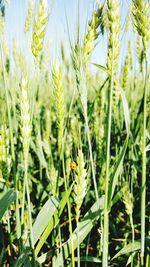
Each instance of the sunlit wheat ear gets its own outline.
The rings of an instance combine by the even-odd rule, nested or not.
[[[131,16],[132,18],[131,13],[131,8],[130,6],[126,20],[125,28],[125,32],[128,32],[129,28],[130,30],[131,22]]]
[[[108,0],[107,3],[107,8],[108,28],[108,48],[107,63],[107,67],[110,73],[114,72],[113,73],[114,81],[114,93],[113,98],[115,114],[116,114],[117,108],[120,98],[120,84],[118,74],[119,57],[120,49],[120,0]]]
[[[64,129],[64,124],[65,108],[64,95],[64,91],[62,77],[61,69],[59,63],[55,64],[53,71],[53,79],[54,87],[55,105],[55,110],[57,123],[58,131],[58,147],[59,153],[60,153],[62,146],[62,141]]]
[[[81,130],[82,124],[80,120],[75,116],[74,115],[71,119],[71,133],[73,140],[73,142],[76,148],[77,148],[79,144],[81,141]]]
[[[28,8],[26,18],[25,20],[24,31],[26,33],[29,31],[32,24],[34,13],[34,0],[28,0]]]
[[[107,8],[108,26],[108,34],[109,38],[108,51],[107,63],[107,67],[110,73],[113,71],[114,75],[116,73],[118,66],[119,61],[120,45],[120,1],[118,0],[108,0],[107,3]]]
[[[84,39],[83,52],[84,59],[84,63],[87,63],[89,61],[91,54],[94,49],[95,45],[95,42],[99,35],[98,29],[100,25],[102,22],[102,7],[103,6],[99,5],[96,11],[93,12],[92,17],[88,24],[88,28],[87,33]]]
[[[133,14],[134,22],[135,24],[139,35],[142,36],[144,48],[146,58],[147,56],[147,48],[148,42],[150,39],[150,17],[149,12],[150,8],[149,3],[147,0],[133,0]]]
[[[0,171],[2,176],[0,176],[4,179],[7,179],[8,177],[9,172],[10,172],[11,163],[11,159],[9,153],[9,135],[8,130],[6,126],[7,125],[2,125],[0,129]]]
[[[103,155],[103,149],[104,135],[104,131],[105,113],[104,109],[105,101],[105,97],[104,90],[101,90],[98,97],[97,95],[96,98],[94,102],[94,131],[100,154],[102,153]]]
[[[70,172],[71,170],[70,165],[72,152],[73,142],[73,138],[71,134],[69,132],[67,135],[67,139],[65,143],[65,147],[66,163],[66,170],[67,178],[69,178]]]
[[[125,208],[126,212],[129,216],[131,216],[133,212],[133,197],[130,191],[129,184],[127,181],[125,182],[124,182],[122,191],[123,193],[122,199],[124,204],[125,204]]]
[[[124,64],[122,70],[122,86],[124,89],[128,89],[130,76],[130,72],[133,68],[132,55],[132,51],[131,42],[129,41],[128,45],[128,49]]]
[[[48,144],[49,144],[51,131],[51,122],[52,124],[51,119],[51,114],[49,109],[46,110],[45,119],[45,126],[44,137],[44,141],[45,139]]]
[[[32,43],[31,48],[32,46],[32,52],[35,57],[35,63],[38,64],[40,58],[40,54],[42,50],[44,44],[44,40],[46,28],[47,23],[48,19],[48,10],[47,6],[48,4],[47,0],[40,0],[38,8],[38,13],[35,19],[33,28],[32,39]]]
[[[23,54],[21,52],[20,48],[16,39],[14,39],[13,42],[13,56],[14,62],[16,66],[18,69],[19,70],[23,70],[25,66],[25,58]]]
[[[84,197],[85,197],[87,186],[87,178],[86,180],[87,175],[87,171],[86,171],[84,158],[82,150],[79,150],[78,152],[77,161],[77,165],[75,177],[74,194],[75,209],[76,213],[76,220],[78,221],[80,214],[80,209],[83,202]]]
[[[145,56],[144,47],[142,41],[142,37],[138,35],[137,37],[136,48],[136,54],[139,64],[141,73],[142,71],[143,73],[144,63],[144,54]]]
[[[20,84],[20,110],[21,128],[21,135],[23,150],[23,158],[25,163],[27,163],[28,157],[29,148],[30,144],[31,132],[32,127],[31,126],[31,120],[29,103],[28,96],[27,88],[28,88],[27,80],[23,77]]]

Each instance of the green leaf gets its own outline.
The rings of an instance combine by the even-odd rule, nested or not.
[[[29,247],[25,247],[22,252],[18,259],[17,260],[14,265],[14,267],[19,267],[23,266],[23,265],[27,258],[31,250],[31,248]]]
[[[99,218],[104,207],[104,196],[102,196],[89,210],[85,215],[81,222],[79,222],[78,228],[75,229],[72,236],[73,246],[75,250],[77,247],[77,233],[79,233],[79,243],[83,243],[82,242],[87,236],[93,227],[96,223]],[[71,239],[69,238],[67,242],[62,246],[63,252],[64,260],[67,259],[70,254],[70,249]],[[41,264],[50,256],[48,255],[52,255],[52,251],[49,251],[38,258],[38,262]],[[60,266],[61,260],[61,252],[58,252],[57,256],[56,257],[55,264],[56,266]]]
[[[58,202],[55,197],[51,197],[44,205],[38,215],[33,226],[33,236],[34,244],[36,243],[47,226],[50,220],[54,214],[57,208],[59,203]]]
[[[60,202],[57,210],[55,211],[54,216],[49,222],[39,241],[35,250],[35,255],[37,256],[40,250],[50,234],[54,227],[59,223],[59,219],[62,213],[67,202],[67,200],[72,190],[73,184],[72,184],[68,190],[67,193],[65,192],[62,194],[63,196]]]
[[[37,156],[41,164],[44,168],[47,168],[47,164],[43,151],[42,143],[40,134],[38,133],[36,142],[36,146],[34,142],[31,142],[31,146],[33,150]]]
[[[136,240],[138,241],[134,241],[134,243],[131,243],[122,248],[112,259],[113,260],[123,255],[135,252],[136,251],[140,250],[141,244],[140,240]],[[148,248],[150,248],[150,238],[149,236],[145,238],[146,246]]]
[[[97,258],[98,257],[86,256],[81,256],[80,259],[81,262],[92,262],[92,264],[95,263],[101,263],[102,262],[101,259]],[[75,261],[77,262],[78,260],[79,259],[75,257]]]
[[[150,144],[148,144],[145,149],[146,152],[150,151]]]
[[[94,65],[105,72],[106,73],[110,76],[111,75],[108,69],[105,67],[96,63],[91,63]]]
[[[136,241],[133,243],[131,243],[122,248],[112,259],[113,260],[125,254],[127,254],[140,250],[140,241]]]
[[[111,202],[111,206],[112,206],[118,202],[122,197],[123,195],[123,191],[121,190],[117,192]]]
[[[0,200],[0,220],[2,219],[4,214],[8,208],[12,203],[13,202],[15,201],[17,196],[17,192],[12,189],[9,190],[9,191],[5,193],[5,194]]]
[[[128,136],[127,136],[123,146],[118,157],[117,163],[116,164],[113,169],[114,169],[113,173],[110,176],[110,182],[108,194],[108,209],[110,209],[112,205],[112,200],[116,186],[118,181],[118,177],[121,171],[123,161],[127,147],[128,143]]]

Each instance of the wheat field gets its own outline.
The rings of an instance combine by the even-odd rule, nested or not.
[[[57,1],[39,0],[26,0],[25,18],[21,23],[25,26],[20,39],[9,38],[6,14],[16,0],[0,0],[0,7],[0,266],[21,267],[51,266],[56,267],[94,267],[98,266],[107,267],[113,266],[150,267],[150,85],[149,45],[150,37],[150,2],[146,0],[120,0],[92,1],[92,9],[88,14],[84,32],[81,17],[80,7],[81,1],[76,1],[77,13],[73,37],[70,33],[71,23],[66,17],[67,40],[62,39],[59,43],[53,43],[54,47],[58,47],[56,55],[52,57],[49,42],[48,27],[52,27],[51,12]],[[93,55],[99,48],[99,43],[108,52],[103,64],[99,57],[96,61]],[[126,1],[128,9],[126,15],[123,8]],[[99,53],[103,58],[103,51],[99,51]]]

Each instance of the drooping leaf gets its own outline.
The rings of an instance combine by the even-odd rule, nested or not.
[[[131,243],[122,248],[112,259],[113,260],[123,255],[135,252],[136,251],[140,250],[140,245],[141,247],[140,243],[141,244],[140,240],[136,240],[138,241],[134,241],[134,243]],[[146,237],[145,240],[147,250],[149,247],[150,249],[150,237]]]
[[[59,223],[59,219],[62,213],[67,202],[67,198],[68,198],[72,190],[72,186],[74,185],[71,185],[67,192],[65,192],[62,194],[63,196],[59,204],[58,208],[55,212],[54,214],[54,218],[51,219],[48,224],[39,241],[35,249],[35,255],[37,256],[40,250],[50,234],[54,227]]]
[[[3,216],[8,208],[12,203],[13,202],[15,201],[17,196],[17,192],[12,189],[9,190],[9,191],[5,193],[5,194],[0,200],[0,221],[3,217]]]
[[[105,67],[101,65],[96,63],[91,63],[106,73],[110,76],[110,74],[109,70]]]
[[[50,220],[54,214],[57,208],[59,203],[58,202],[55,197],[51,197],[51,198],[46,201],[48,202],[46,202],[37,216],[37,217],[33,226],[33,237],[34,245],[37,242],[43,232],[46,228]]]

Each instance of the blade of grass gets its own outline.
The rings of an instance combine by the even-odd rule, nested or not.
[[[16,200],[17,196],[17,192],[12,189],[7,192],[5,194],[0,200],[0,219],[1,221],[3,217],[8,208],[12,203],[13,202]]]
[[[72,186],[73,186],[72,184],[71,186],[68,190],[66,194],[66,192],[64,193],[62,198],[57,209],[54,213],[54,214],[53,218],[51,218],[47,226],[39,240],[39,241],[35,249],[35,255],[37,256],[45,242],[52,231],[56,226],[59,222],[59,219],[62,213],[67,202],[67,198],[68,198],[72,190]]]

